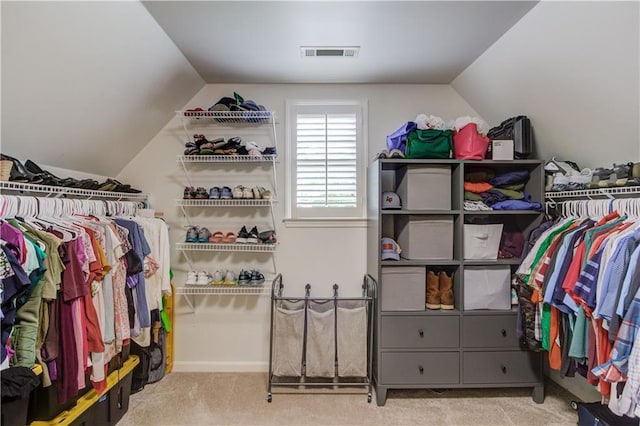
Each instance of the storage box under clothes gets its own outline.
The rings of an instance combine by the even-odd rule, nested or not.
[[[464,259],[477,260],[493,260],[497,259],[502,232],[503,224],[492,224],[482,225],[464,224]]]
[[[385,267],[382,268],[381,277],[381,302],[382,311],[404,311],[425,310],[426,275],[426,271],[425,267]]]
[[[451,168],[447,165],[408,165],[407,167],[398,171],[397,182],[397,193],[400,197],[403,209],[412,210],[451,210]]]
[[[451,260],[453,257],[453,217],[446,215],[435,215],[431,216],[413,215],[403,215],[396,217],[396,223],[395,221],[397,241],[402,251],[400,254],[402,258],[413,260]]]
[[[495,266],[464,266],[464,310],[471,310],[486,309],[507,310],[511,308],[511,293],[510,289],[511,269],[509,266]]]

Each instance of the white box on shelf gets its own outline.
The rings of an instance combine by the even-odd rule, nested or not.
[[[514,140],[492,140],[492,160],[514,160]]]
[[[493,260],[497,258],[502,232],[503,224],[490,224],[484,225],[464,224],[464,259],[475,260]]]
[[[488,266],[464,266],[464,309],[469,310],[490,309],[503,310],[507,310],[511,309],[511,293],[510,289],[511,273],[511,268],[508,266],[486,265]]]
[[[449,165],[409,165],[404,169],[398,171],[398,178],[397,193],[400,197],[403,209],[410,210],[451,210],[451,169]]]
[[[381,273],[381,307],[382,311],[404,311],[425,310],[426,275],[426,271],[425,267],[409,267],[383,266]]]
[[[453,227],[453,217],[446,215],[435,215],[431,216],[423,215],[403,215],[396,218],[396,231],[397,241],[401,248],[401,257],[406,259],[415,260],[451,260],[453,257],[453,240],[454,236]]]

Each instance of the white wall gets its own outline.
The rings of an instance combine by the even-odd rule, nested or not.
[[[208,108],[221,97],[232,95],[234,90],[276,112],[278,119],[277,131],[280,162],[277,167],[279,203],[275,207],[277,232],[280,244],[275,254],[278,270],[283,274],[286,294],[304,294],[303,285],[312,283],[314,295],[330,295],[330,287],[334,282],[340,285],[342,295],[357,295],[366,269],[366,227],[303,228],[286,226],[282,221],[285,207],[284,183],[285,179],[285,99],[368,99],[368,160],[372,159],[377,152],[386,146],[385,136],[421,112],[435,114],[447,120],[463,115],[476,115],[467,103],[447,85],[206,85],[184,108]],[[191,314],[184,300],[178,296],[175,351],[176,370],[198,370],[263,371],[267,368],[269,333],[269,297],[246,297],[199,296],[195,300],[198,313]],[[174,200],[182,197],[186,179],[175,157],[182,154],[186,136],[179,120],[175,117],[119,174],[118,179],[150,192],[152,205],[163,212],[171,228],[171,242],[185,241],[185,221]],[[270,222],[267,212],[253,212],[242,209],[228,212],[212,209],[202,209],[195,222],[214,230],[237,232],[242,224],[257,224],[261,230]],[[247,174],[235,166],[219,171],[207,171],[192,164],[194,184],[206,187],[252,182],[257,177],[269,180],[269,168],[261,168]],[[270,255],[261,255],[256,264],[249,254],[221,254],[205,253],[197,258],[197,267],[212,272],[217,268],[259,267],[266,271],[272,269]],[[172,266],[176,276],[173,284],[180,286],[184,281],[189,266],[175,250],[172,254]],[[250,134],[258,143],[266,143],[265,134]],[[214,136],[213,130],[202,131],[208,138]],[[224,134],[227,138],[242,132],[231,132]]]
[[[2,37],[2,152],[22,160],[31,159],[37,163],[48,164],[63,168],[113,176],[151,139],[173,114],[205,84],[201,78],[140,2],[20,2],[2,1],[1,33]]]
[[[453,81],[452,86],[487,120],[494,125],[507,118],[519,114],[526,114],[532,119],[539,158],[547,159],[553,157],[575,161],[583,167],[610,166],[613,162],[620,163],[640,160],[639,131],[639,2],[565,2],[543,1],[536,6],[479,58]]]

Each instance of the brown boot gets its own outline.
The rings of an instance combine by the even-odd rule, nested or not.
[[[439,282],[438,276],[431,270],[427,270],[426,279],[426,309],[440,309],[441,307],[440,299]]]
[[[453,271],[449,276],[446,271],[442,271],[439,275],[439,287],[441,304],[441,308],[447,310],[454,310],[453,280]]]

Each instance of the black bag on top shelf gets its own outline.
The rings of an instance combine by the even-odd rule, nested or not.
[[[533,138],[530,120],[525,116],[515,116],[503,121],[500,125],[490,129],[487,135],[491,140],[513,140],[514,144],[514,157],[517,159],[526,159],[533,153]]]

